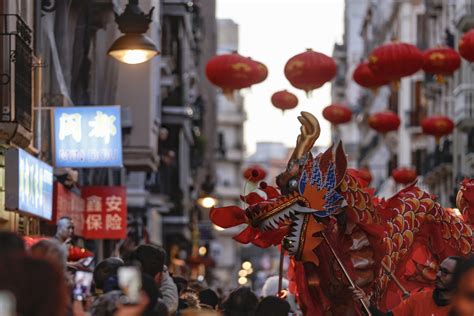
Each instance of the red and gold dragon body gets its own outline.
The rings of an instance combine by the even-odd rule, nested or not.
[[[392,308],[400,302],[403,293],[394,281],[393,275],[407,291],[412,291],[425,287],[433,286],[438,263],[446,257],[452,255],[465,255],[471,252],[472,232],[462,215],[450,209],[444,209],[435,201],[434,197],[413,185],[407,187],[388,200],[381,200],[373,196],[373,192],[355,172],[347,168],[347,161],[342,145],[338,145],[334,152],[332,147],[313,158],[311,150],[320,132],[319,124],[316,118],[307,112],[303,112],[299,119],[302,125],[295,150],[285,171],[277,177],[277,189],[262,183],[259,189],[241,198],[249,206],[244,210],[237,206],[231,206],[213,209],[209,216],[216,225],[226,228],[246,224],[246,228],[233,239],[243,243],[252,243],[262,248],[281,244],[291,258],[291,268],[289,274],[293,289],[306,315],[359,315],[360,308],[352,300],[345,271],[355,283],[371,296],[372,303],[385,310]],[[471,194],[458,195],[458,204],[466,201]],[[464,213],[474,214],[466,202]],[[342,263],[337,262],[336,255]]]

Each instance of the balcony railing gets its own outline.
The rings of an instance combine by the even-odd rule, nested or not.
[[[470,0],[456,0],[455,21],[456,26],[457,24],[458,29],[464,31],[474,27],[474,1]]]
[[[424,164],[419,167],[421,167],[421,171],[424,176],[430,172],[433,172],[435,169],[444,164],[451,164],[453,161],[453,156],[451,148],[452,148],[452,141],[446,140],[443,145],[442,149],[437,148],[435,152],[428,154],[428,155]]]
[[[455,124],[461,129],[464,130],[474,127],[474,85],[470,84],[461,84],[456,88],[454,92],[455,96],[454,117]]]

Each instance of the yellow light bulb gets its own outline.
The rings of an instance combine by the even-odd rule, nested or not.
[[[200,253],[198,254],[202,256],[206,255],[207,251],[207,248],[203,246],[201,246],[198,251]]]
[[[238,283],[241,285],[245,285],[248,281],[249,280],[245,277],[241,277],[238,279]]]
[[[247,261],[246,261],[242,263],[242,268],[246,270],[248,270],[252,268],[252,266],[251,262]]]

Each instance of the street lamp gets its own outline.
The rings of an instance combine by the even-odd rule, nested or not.
[[[129,64],[139,64],[147,61],[159,54],[159,52],[154,42],[150,38],[145,35],[152,20],[151,18],[154,8],[154,6],[147,15],[140,8],[138,4],[138,0],[129,0],[124,12],[120,16],[116,15],[116,23],[118,24],[120,31],[125,34],[115,40],[108,51],[109,55],[121,62]]]
[[[215,198],[211,196],[203,196],[197,200],[198,204],[204,208],[209,209],[209,208],[213,208],[217,203],[219,201]]]

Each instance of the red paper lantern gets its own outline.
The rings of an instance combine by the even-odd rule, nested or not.
[[[249,167],[244,170],[243,177],[248,181],[256,183],[262,180],[266,177],[266,172],[261,166],[257,165],[254,165]]]
[[[353,73],[353,78],[356,83],[363,87],[370,89],[376,89],[380,87],[389,83],[389,80],[384,79],[374,75],[367,62],[359,64],[356,68]]]
[[[459,55],[454,49],[447,47],[440,47],[442,48],[427,49],[423,54],[423,70],[428,73],[436,75],[439,82],[443,82],[444,81],[443,77],[452,75],[456,70],[460,67],[461,59]]]
[[[249,87],[257,81],[258,72],[257,69],[257,63],[236,53],[232,54],[227,54],[215,56],[209,60],[205,69],[208,80],[213,84],[221,88],[227,94],[231,94],[235,90]]]
[[[392,42],[380,46],[374,49],[368,58],[369,62],[369,68],[373,71],[374,75],[382,79],[392,81],[396,81],[404,77],[412,75],[421,69],[423,65],[423,56],[416,46],[407,43],[399,42]]]
[[[286,90],[282,90],[277,92],[272,95],[271,100],[272,104],[277,108],[282,110],[283,111],[295,108],[298,104],[298,100],[297,96],[292,93],[291,93]]]
[[[252,84],[257,84],[263,82],[268,76],[268,68],[262,63],[257,61],[253,61],[256,63],[255,72],[255,82]]]
[[[417,177],[417,175],[416,170],[412,168],[400,167],[401,168],[397,168],[392,171],[392,176],[397,183],[405,185],[409,184],[415,181]]]
[[[454,124],[452,120],[448,117],[444,116],[432,116],[422,120],[421,125],[424,134],[435,136],[435,137],[438,142],[441,137],[448,135],[452,133],[454,128]]]
[[[459,43],[459,52],[461,56],[465,59],[470,62],[474,62],[474,29],[472,29],[464,34],[460,40]]]
[[[344,105],[338,104],[333,104],[328,106],[324,109],[322,113],[324,118],[330,122],[335,125],[346,123],[350,121],[352,117],[352,113],[351,109]]]
[[[288,60],[285,66],[284,72],[286,77],[292,85],[296,88],[304,90],[307,93],[322,86],[336,75],[337,66],[333,59],[321,53],[312,51],[310,48],[305,52],[297,55]]]
[[[386,111],[375,113],[369,116],[368,121],[369,126],[373,129],[380,133],[385,133],[397,130],[400,125],[400,120],[399,116],[395,113],[391,111]]]

